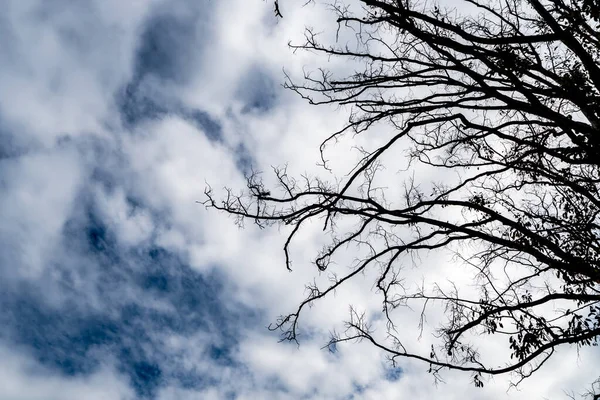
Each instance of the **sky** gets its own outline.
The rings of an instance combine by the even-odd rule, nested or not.
[[[576,349],[565,349],[532,378],[513,390],[501,376],[487,381],[484,388],[474,388],[468,376],[447,372],[444,383],[435,384],[425,365],[406,361],[392,367],[381,353],[364,343],[346,343],[332,353],[323,348],[330,331],[341,326],[351,304],[367,309],[380,309],[368,280],[354,282],[304,315],[300,345],[278,342],[279,335],[266,329],[279,315],[292,310],[305,294],[305,286],[316,274],[309,261],[324,242],[317,226],[301,232],[293,247],[294,272],[286,271],[283,252],[285,230],[257,228],[250,223],[240,230],[231,217],[199,205],[208,184],[219,194],[225,186],[242,189],[249,168],[264,171],[287,163],[290,174],[319,173],[318,143],[343,124],[347,110],[312,106],[282,86],[285,71],[300,77],[303,69],[323,65],[342,72],[353,67],[346,62],[288,49],[288,41],[302,41],[305,25],[323,28],[325,38],[334,39],[335,17],[325,5],[280,0],[283,20],[274,17],[271,2],[259,0],[6,0],[0,18],[0,305],[0,400],[43,399],[399,399],[428,398],[461,399],[563,399],[566,392],[581,392],[593,379],[598,352],[577,354]],[[351,141],[331,150],[330,156],[338,170],[347,171],[358,155],[347,150],[357,143]],[[415,315],[399,315],[408,336],[418,343]],[[437,263],[450,262],[442,258],[433,261],[431,274],[435,274]]]

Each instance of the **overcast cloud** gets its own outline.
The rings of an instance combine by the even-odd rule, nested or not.
[[[322,6],[280,0],[284,20],[274,18],[271,3],[258,0],[6,0],[0,18],[0,327],[0,399],[430,399],[565,398],[563,390],[581,390],[594,379],[594,354],[564,350],[529,382],[509,391],[505,379],[493,379],[482,389],[474,388],[466,375],[446,374],[446,384],[434,385],[425,365],[406,362],[393,369],[377,351],[365,344],[347,344],[334,353],[321,349],[331,329],[341,326],[351,303],[364,309],[380,309],[368,280],[358,281],[310,310],[303,319],[304,339],[299,347],[282,342],[265,327],[300,301],[314,272],[309,262],[320,245],[319,228],[302,232],[294,246],[294,273],[287,272],[281,250],[285,231],[237,228],[231,218],[199,206],[207,181],[218,191],[222,186],[243,187],[243,173],[251,167],[264,171],[287,162],[291,173],[318,172],[318,143],[344,121],[344,110],[312,107],[281,87],[284,66],[291,74],[322,63],[333,69],[352,68],[336,60],[326,60],[309,53],[293,53],[286,47],[289,40],[300,40],[305,26],[331,27],[335,18]],[[341,172],[356,158],[345,143],[330,152],[331,158]],[[409,339],[426,348],[431,344],[417,342],[417,316],[410,314],[402,317]]]

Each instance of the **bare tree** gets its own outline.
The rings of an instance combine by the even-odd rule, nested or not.
[[[324,140],[321,150],[326,169],[325,146],[347,134],[362,135],[391,133],[383,145],[366,149],[352,172],[333,181],[290,177],[284,168],[275,169],[278,185],[268,189],[258,174],[250,174],[246,191],[238,196],[231,189],[223,200],[208,189],[206,204],[262,226],[281,224],[292,226],[284,248],[287,266],[291,267],[289,248],[301,226],[320,218],[331,240],[313,262],[321,273],[351,243],[366,255],[350,268],[337,268],[330,286],[310,285],[307,297],[294,312],[280,318],[272,328],[282,330],[284,340],[297,341],[301,314],[312,304],[366,271],[376,271],[375,291],[381,298],[388,331],[385,337],[373,335],[366,316],[353,311],[345,332],[333,335],[330,345],[354,339],[366,340],[387,353],[393,362],[405,357],[424,361],[436,378],[444,368],[470,372],[475,385],[483,386],[483,376],[511,373],[515,384],[537,371],[559,346],[596,346],[600,333],[600,53],[600,3],[596,0],[457,0],[448,5],[418,0],[360,0],[358,7],[334,3],[338,32],[350,30],[357,42],[322,44],[318,35],[308,28],[305,43],[291,47],[348,59],[362,66],[359,71],[344,77],[323,69],[309,73],[299,82],[287,77],[287,86],[313,104],[332,104],[352,107],[348,125]],[[404,258],[439,248],[454,251],[474,272],[478,289],[431,284],[415,286],[405,281]],[[443,306],[446,318],[431,337],[431,351],[422,355],[405,346],[396,329],[395,309],[406,306],[421,310],[423,319],[434,302]],[[391,152],[402,166],[417,171],[434,168],[444,176],[437,181],[408,178],[382,186],[378,180]],[[505,360],[487,359],[481,355],[480,337],[493,337],[506,345]],[[348,232],[337,228],[344,218],[357,222]],[[403,196],[390,196],[401,188]],[[452,278],[452,265],[444,266]]]

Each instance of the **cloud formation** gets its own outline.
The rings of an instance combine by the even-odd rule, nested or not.
[[[317,172],[317,144],[344,120],[343,112],[311,107],[282,88],[282,66],[293,72],[325,61],[312,54],[294,54],[286,48],[288,40],[300,39],[305,23],[326,26],[332,22],[326,8],[286,2],[285,22],[274,19],[270,3],[242,0],[204,1],[118,0],[69,1],[9,0],[0,18],[0,204],[0,386],[0,399],[300,399],[505,398],[506,384],[500,380],[476,391],[467,380],[449,373],[448,383],[435,388],[423,365],[407,362],[394,368],[366,343],[340,346],[334,354],[322,349],[330,329],[339,328],[352,303],[364,308],[379,308],[367,280],[357,283],[311,310],[304,321],[305,338],[300,347],[277,342],[277,335],[264,328],[280,314],[290,310],[303,297],[304,285],[314,277],[308,260],[321,245],[318,227],[300,234],[293,250],[297,264],[292,275],[285,270],[281,248],[284,238],[278,230],[238,229],[230,218],[199,206],[207,181],[217,190],[224,186],[242,187],[244,171],[289,163],[290,172]],[[580,388],[595,377],[579,367],[590,361],[566,351],[563,359],[572,361],[557,379],[549,366],[520,392],[510,392],[512,398],[555,395],[563,389]],[[336,166],[350,165],[356,156],[342,150],[331,154]],[[350,68],[331,60],[330,68]]]

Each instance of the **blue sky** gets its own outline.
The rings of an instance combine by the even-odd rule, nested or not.
[[[335,60],[326,61],[311,54],[292,54],[286,42],[301,38],[305,24],[329,26],[334,21],[324,6],[281,1],[286,19],[275,20],[270,3],[257,0],[135,0],[92,0],[82,1],[8,0],[0,16],[0,293],[0,399],[324,399],[473,398],[506,398],[503,381],[479,391],[471,387],[468,377],[451,379],[437,388],[423,365],[406,363],[392,369],[383,356],[364,344],[343,345],[335,355],[321,349],[331,330],[340,327],[351,302],[373,310],[379,306],[366,279],[314,308],[304,318],[305,338],[299,347],[283,343],[265,327],[303,298],[304,284],[314,277],[309,261],[322,242],[318,227],[301,234],[293,251],[297,267],[291,275],[284,269],[282,249],[283,231],[237,228],[230,217],[200,207],[206,181],[216,188],[243,186],[243,172],[251,166],[264,170],[287,162],[291,173],[317,172],[318,143],[345,120],[343,111],[311,107],[281,87],[284,67],[293,73],[321,63],[343,70],[351,67]],[[544,386],[545,394],[585,382],[574,363],[562,382]],[[342,148],[331,157],[341,168],[355,160]],[[541,379],[510,398],[540,393]]]

